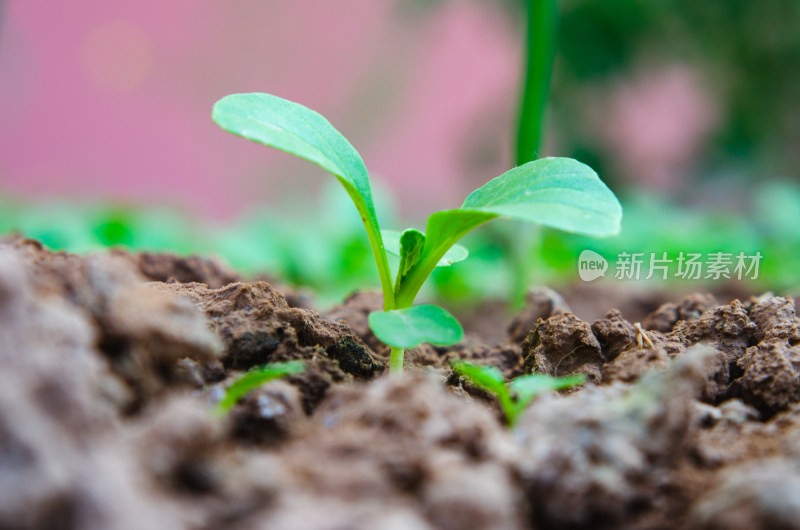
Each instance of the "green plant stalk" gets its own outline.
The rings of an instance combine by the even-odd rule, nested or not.
[[[558,15],[557,0],[527,0],[526,60],[524,78],[522,82],[517,127],[517,138],[514,156],[516,166],[538,158],[543,136],[543,123],[548,97],[555,53]],[[541,229],[517,223],[517,228],[514,232],[516,243],[511,243],[510,253],[512,274],[511,303],[513,308],[518,309],[524,305],[524,299],[529,277],[526,258],[533,243],[537,240]]]
[[[344,179],[338,176],[337,179],[341,183],[355,204],[367,233],[370,244],[378,270],[382,290],[384,311],[395,309],[396,305],[393,282],[387,256],[381,235],[374,225],[369,222],[369,212],[365,211],[358,199],[358,191]]]
[[[543,119],[547,103],[555,53],[557,26],[557,0],[527,0],[527,34],[525,75],[521,92],[520,105],[518,117],[516,150],[514,160],[518,166],[537,158],[542,141]]]
[[[390,360],[390,374],[400,374],[403,372],[404,352],[405,351],[403,348],[391,347]]]
[[[513,427],[517,414],[517,408],[508,390],[504,388],[504,391],[497,394],[497,398],[505,417],[509,423],[509,427]]]

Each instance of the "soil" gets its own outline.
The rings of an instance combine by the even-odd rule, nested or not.
[[[368,330],[367,313],[380,307],[379,294],[358,293],[324,315],[310,309],[306,297],[264,281],[248,281],[213,260],[116,251],[88,256],[49,252],[36,242],[11,236],[0,242],[0,529],[581,529],[707,529],[800,528],[800,325],[794,300],[770,295],[721,301],[702,293],[654,304],[648,316],[610,308],[599,318],[584,321],[570,310],[570,301],[547,289],[531,290],[526,309],[485,335],[470,332],[462,343],[449,348],[423,346],[407,352],[405,376],[387,375],[388,352]],[[539,397],[511,430],[506,426],[494,399],[452,373],[448,362],[456,357],[499,367],[508,378],[525,373],[586,374],[590,380],[578,389]],[[307,371],[266,385],[248,395],[224,418],[212,410],[232,380],[252,366],[289,359],[304,359]]]

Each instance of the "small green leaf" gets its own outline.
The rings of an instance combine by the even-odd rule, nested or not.
[[[520,410],[524,409],[527,405],[541,393],[549,391],[555,391],[569,388],[586,382],[586,376],[582,374],[576,374],[560,377],[555,377],[545,374],[538,373],[521,376],[513,380],[510,385],[510,389],[516,396],[517,405]]]
[[[407,229],[402,234],[400,238],[400,261],[395,282],[395,294],[402,283],[408,271],[411,270],[420,258],[425,241],[425,235],[417,230],[413,229]]]
[[[370,313],[368,319],[370,327],[377,338],[386,344],[398,348],[406,349],[415,347],[425,342],[437,345],[449,345],[459,342],[463,337],[463,330],[457,320],[445,310],[437,306],[431,305],[418,305],[402,309],[387,311],[377,311]]]
[[[469,256],[469,252],[467,248],[459,244],[455,244],[449,248],[442,258],[437,262],[436,267],[445,267],[464,260]],[[381,230],[382,237],[384,242],[386,252],[397,257],[401,256],[400,244],[401,232],[392,230]]]
[[[425,235],[417,230],[411,229],[407,229],[402,234],[400,240],[400,263],[398,272],[398,276],[404,276],[416,263],[420,257],[425,240]]]
[[[493,366],[480,365],[463,361],[457,361],[453,363],[454,371],[467,378],[472,384],[485,389],[496,395],[506,392],[505,383],[505,379],[502,373],[499,369]]]
[[[454,370],[469,379],[471,383],[490,392],[495,395],[502,410],[509,424],[513,424],[515,417],[515,406],[505,382],[505,379],[500,370],[493,366],[485,366],[463,361],[456,361],[453,365]]]
[[[288,361],[290,362],[275,363],[255,368],[252,369],[234,381],[226,391],[225,395],[217,406],[217,412],[223,414],[229,410],[243,397],[248,393],[269,381],[291,374],[303,372],[305,369],[305,364],[301,361]]]

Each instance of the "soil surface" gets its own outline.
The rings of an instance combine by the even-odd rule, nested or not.
[[[0,240],[0,529],[501,529],[786,529],[800,528],[800,329],[794,300],[768,295],[722,302],[701,293],[658,305],[637,324],[610,306],[601,318],[585,322],[570,311],[570,301],[547,289],[532,289],[525,309],[489,336],[471,335],[453,348],[422,346],[406,353],[406,375],[391,378],[387,373],[388,350],[368,331],[367,314],[381,305],[376,293],[358,293],[324,315],[311,310],[305,298],[264,281],[249,282],[213,260],[115,251],[90,257],[50,252],[34,241],[14,237]],[[529,406],[513,430],[507,427],[493,398],[452,373],[448,361],[459,358],[499,367],[508,379],[526,373],[585,374],[589,381],[577,390],[541,396]],[[303,360],[307,371],[266,385],[248,395],[223,418],[213,412],[230,381],[251,367],[293,358]]]

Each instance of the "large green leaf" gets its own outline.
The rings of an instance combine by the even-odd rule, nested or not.
[[[515,219],[537,223],[570,232],[601,237],[614,235],[619,232],[622,210],[617,198],[589,166],[569,158],[543,158],[519,166],[490,181],[469,195],[460,210],[481,211]]]
[[[282,150],[315,163],[342,180],[357,191],[367,210],[374,216],[374,210],[367,170],[358,151],[322,115],[300,104],[266,93],[229,94],[213,106],[212,119],[225,130],[253,141]]]
[[[622,210],[616,197],[589,166],[568,158],[543,158],[519,166],[492,180],[469,195],[460,209],[437,212],[428,218],[425,245],[417,264],[407,274],[402,285],[397,290],[397,307],[403,307],[411,303],[424,282],[439,260],[452,245],[472,229],[499,216],[541,224],[567,231],[592,236],[609,236],[619,232]]]
[[[376,311],[369,314],[368,321],[371,329],[378,339],[391,346],[403,349],[412,348],[426,342],[436,345],[448,345],[456,343],[463,338],[463,330],[457,320],[447,311],[437,306],[431,305],[419,305],[397,310],[385,311]]]
[[[213,120],[225,130],[253,141],[279,149],[317,164],[337,177],[353,200],[366,228],[378,267],[384,294],[384,303],[393,305],[392,284],[386,257],[375,212],[367,170],[358,152],[323,116],[304,106],[269,94],[259,93],[235,94],[224,97],[215,104],[212,113]]]

